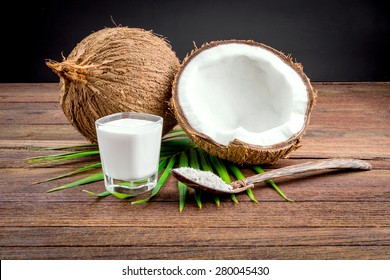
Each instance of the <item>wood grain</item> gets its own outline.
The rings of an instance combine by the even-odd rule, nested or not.
[[[88,142],[68,123],[59,107],[58,84],[0,84],[0,251],[0,259],[390,259],[390,83],[313,83],[318,90],[318,97],[307,132],[304,136],[301,148],[294,152],[289,159],[280,160],[277,164],[264,166],[266,171],[323,158],[350,157],[367,160],[373,166],[373,170],[365,172],[334,171],[327,173],[320,172],[289,178],[274,179],[281,190],[295,202],[287,203],[265,183],[253,190],[260,204],[253,203],[246,194],[237,195],[240,204],[233,203],[229,196],[221,196],[221,206],[216,206],[211,196],[203,195],[203,208],[199,209],[195,202],[193,190],[189,195],[183,212],[179,213],[177,181],[171,176],[158,195],[148,203],[140,205],[131,205],[130,201],[109,197],[98,200],[81,191],[85,189],[98,192],[104,189],[102,182],[51,193],[45,191],[86,175],[35,185],[36,181],[62,174],[96,161],[99,157],[92,157],[87,160],[47,166],[32,166],[25,161],[28,157],[52,153],[48,151],[38,151],[31,148],[74,145]],[[250,169],[244,169],[246,175],[254,174]]]
[[[70,246],[62,247],[2,247],[2,254],[8,259],[18,259],[22,256],[28,255],[30,259],[59,259],[63,260],[72,259],[120,260],[129,259],[134,260],[165,259],[170,260],[174,259],[185,260],[201,260],[205,259],[218,260],[273,260],[271,259],[280,260],[318,260],[316,259],[326,260],[343,259],[348,260],[365,259],[388,260],[390,257],[390,253],[387,246],[345,246],[341,245],[337,246],[273,246],[269,247],[263,246],[250,246],[248,247],[230,243],[232,245],[220,248],[212,245],[205,247],[177,246],[148,246],[144,247],[140,246],[108,246],[74,247]]]
[[[386,228],[368,227],[363,231],[358,228],[350,228],[331,227],[327,228],[305,227],[296,227],[280,228],[277,235],[273,228],[264,228],[260,230],[256,228],[226,228],[222,231],[218,228],[195,228],[182,227],[178,228],[156,227],[154,231],[147,227],[128,226],[114,227],[75,227],[60,226],[56,227],[7,227],[1,233],[0,246],[17,247],[27,246],[32,247],[42,247],[46,246],[63,247],[71,244],[79,247],[102,246],[151,246],[200,247],[207,247],[211,245],[215,247],[230,247],[232,236],[246,235],[246,238],[241,240],[240,245],[244,247],[257,246],[269,247],[274,246],[357,246],[390,246],[390,237]],[[15,236],[10,242],[4,242],[6,236]],[[46,236],[53,236],[49,241]],[[89,235],[89,239],[82,238]],[[166,235],[164,239],[159,238]],[[112,238],[107,238],[110,234]]]
[[[301,202],[297,203],[269,202],[258,205],[247,202],[236,205],[232,203],[223,203],[219,208],[210,203],[205,204],[201,211],[194,207],[194,202],[189,202],[186,211],[179,213],[177,202],[159,202],[142,205],[131,205],[125,201],[100,202],[92,201],[88,203],[82,202],[70,202],[64,205],[63,201],[37,204],[22,201],[20,202],[2,202],[0,209],[0,226],[21,226],[25,225],[34,226],[94,226],[103,224],[107,226],[126,226],[130,224],[134,226],[155,227],[197,227],[208,228],[213,227],[226,228],[230,227],[249,228],[254,226],[259,227],[334,227],[390,227],[390,202]],[[19,215],[8,215],[13,212]]]

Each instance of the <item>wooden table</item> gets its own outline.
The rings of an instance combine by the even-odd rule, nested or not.
[[[260,204],[253,203],[246,194],[238,195],[239,204],[235,204],[228,198],[221,198],[221,204],[218,208],[211,199],[204,201],[202,210],[197,207],[192,193],[182,213],[178,212],[178,199],[177,182],[171,177],[156,197],[150,202],[140,205],[133,205],[127,200],[121,200],[112,196],[98,200],[80,190],[85,189],[98,192],[104,189],[102,182],[52,193],[44,193],[48,189],[73,180],[81,176],[35,185],[35,181],[55,176],[85,165],[85,161],[68,164],[30,167],[25,158],[50,153],[30,149],[36,147],[48,147],[79,144],[87,142],[70,125],[59,108],[58,84],[0,84],[0,259],[390,259],[390,83],[313,83],[319,92],[316,106],[301,148],[274,166],[264,166],[270,169],[321,158],[352,157],[366,160],[373,165],[373,170],[366,172],[341,172],[321,173],[314,176],[303,175],[288,179],[275,180],[284,193],[296,202],[286,202],[266,184],[255,189],[254,193]]]

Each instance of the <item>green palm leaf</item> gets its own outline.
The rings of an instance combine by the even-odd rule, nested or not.
[[[206,153],[203,149],[197,148],[196,150],[199,156],[200,162],[200,163],[202,170],[208,171],[210,172],[214,172],[210,162],[209,161],[205,154]],[[219,196],[215,195],[213,195],[214,200],[217,206],[220,206],[220,200]]]
[[[87,190],[84,190],[82,191],[93,196],[98,197],[105,197],[111,195],[111,192],[107,191],[106,191],[99,193],[92,192]]]
[[[274,180],[267,180],[266,182],[271,185],[272,188],[288,202],[293,202],[293,200],[289,199],[277,186],[273,181]],[[254,166],[252,167],[254,171],[260,174],[266,172],[259,166]]]
[[[190,163],[190,167],[196,169],[200,169],[200,166],[197,158],[197,154],[194,148],[189,151]],[[197,204],[199,208],[202,208],[202,200],[201,202],[202,193],[201,191],[196,189],[195,192],[195,199]]]
[[[79,180],[66,184],[59,187],[53,188],[46,191],[48,193],[61,190],[70,188],[81,185],[88,184],[93,182],[100,181],[104,179],[102,171],[101,173],[99,173],[91,175]]]
[[[27,159],[29,163],[44,164],[55,162],[60,162],[64,161],[69,160],[91,156],[99,154],[99,150],[92,150],[88,151],[73,151],[59,154],[40,156]]]
[[[245,177],[239,168],[235,165],[230,163],[229,165],[228,165],[230,169],[238,181],[239,180],[245,179]],[[249,189],[247,189],[246,192],[253,202],[258,203],[259,203],[257,199],[255,197],[251,188]]]
[[[178,181],[179,199],[179,210],[181,213],[184,208],[185,203],[188,191],[188,190],[187,186],[183,183],[179,181]],[[186,153],[184,152],[183,151],[180,155],[179,162],[179,167],[188,167],[188,158]]]
[[[170,132],[162,139],[159,165],[158,170],[160,176],[156,186],[151,192],[150,196],[144,199],[133,201],[132,204],[138,204],[145,203],[158,194],[168,178],[170,173],[170,169],[177,165],[181,167],[190,167],[207,171],[215,172],[227,183],[231,183],[229,170],[235,178],[240,179],[245,178],[240,168],[234,164],[218,158],[206,152],[202,149],[196,146],[181,129],[175,129]],[[56,150],[60,151],[69,150],[61,153],[28,158],[27,160],[31,165],[57,163],[99,155],[98,144],[85,144],[87,145],[69,146],[64,146],[53,148],[41,148],[38,150]],[[103,173],[99,172],[74,181],[46,191],[51,192],[62,190],[103,180]],[[36,184],[61,179],[92,170],[101,167],[101,163],[97,162],[58,176],[36,182]],[[184,184],[178,181],[179,201],[179,211],[183,211],[188,193],[188,187]],[[126,195],[104,191],[100,193],[89,191],[84,189],[83,192],[96,197],[104,197],[113,195],[121,199],[133,198],[133,195]],[[194,197],[199,208],[202,208],[202,192],[196,189]],[[267,181],[286,201],[290,201],[272,180]],[[258,203],[251,189],[247,189],[247,193],[251,200]],[[212,195],[217,206],[220,206],[220,196]],[[259,173],[264,172],[260,166],[253,166],[253,170]],[[238,203],[236,195],[230,195],[233,202]]]
[[[209,157],[217,172],[223,181],[225,181],[225,183],[229,184],[231,183],[231,179],[227,169],[222,160],[221,160],[214,156],[210,154],[209,153]],[[230,196],[232,201],[236,203],[237,204],[239,203],[237,198],[235,194],[231,194]]]
[[[95,164],[88,165],[81,168],[75,170],[71,172],[67,173],[54,177],[36,182],[33,184],[37,184],[51,181],[67,177],[80,173],[87,171],[91,169],[97,168],[101,167],[101,163],[93,163]]]
[[[171,157],[165,169],[157,183],[156,187],[152,190],[151,195],[147,198],[140,200],[138,200],[131,203],[133,204],[139,204],[144,203],[148,201],[157,194],[167,179],[170,173],[170,169],[173,168],[174,165],[176,161],[176,156],[172,156],[174,157]]]

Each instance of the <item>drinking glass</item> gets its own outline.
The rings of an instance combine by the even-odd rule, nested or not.
[[[104,178],[105,187],[108,191],[128,195],[136,195],[153,189],[156,185],[158,177],[158,167],[161,142],[163,121],[162,117],[144,113],[126,112],[122,112],[106,116],[99,119],[95,122],[97,134],[98,143]]]

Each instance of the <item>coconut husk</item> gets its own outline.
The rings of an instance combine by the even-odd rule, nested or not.
[[[172,103],[175,112],[176,118],[183,129],[189,136],[194,143],[209,153],[218,157],[222,158],[240,165],[246,165],[261,164],[265,163],[272,164],[276,163],[279,159],[288,157],[289,154],[297,149],[301,146],[301,140],[303,136],[310,119],[311,112],[315,103],[316,95],[317,91],[312,86],[309,79],[303,71],[302,65],[294,61],[291,57],[266,45],[252,41],[232,40],[214,41],[203,45],[199,48],[195,47],[186,57],[181,64],[181,68],[175,77],[172,90],[173,94]],[[187,64],[197,55],[206,49],[222,44],[228,44],[231,43],[248,44],[267,49],[277,55],[287,64],[297,72],[305,84],[308,97],[308,102],[305,117],[305,121],[303,129],[284,142],[269,146],[260,146],[248,144],[239,140],[235,139],[226,146],[216,142],[208,136],[192,128],[183,111],[179,103],[178,83],[181,75]]]
[[[119,27],[113,28],[105,28],[91,34],[81,41],[62,62],[47,60],[46,64],[60,77],[60,105],[69,122],[84,136],[91,142],[97,142],[95,123],[97,119],[107,115],[119,112],[140,112],[158,115],[164,118],[163,135],[174,127],[177,123],[170,105],[172,81],[179,68],[180,62],[168,43],[165,39],[149,31],[137,28]]]

